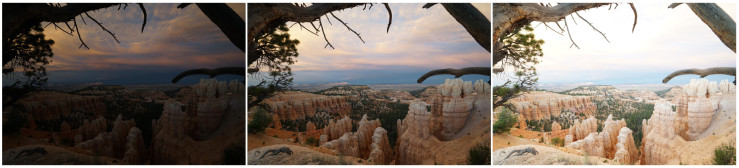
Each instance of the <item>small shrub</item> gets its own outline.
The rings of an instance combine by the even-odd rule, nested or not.
[[[564,146],[564,142],[563,139],[562,139],[558,137],[555,137],[550,140],[552,144],[556,145],[554,146],[558,146],[563,147]]]
[[[491,163],[490,157],[491,155],[491,151],[490,146],[485,143],[480,143],[470,149],[468,155],[467,160],[467,164],[472,165],[490,165]]]
[[[245,165],[245,160],[246,156],[245,151],[245,147],[236,145],[234,145],[225,149],[223,155],[223,164],[226,165]]]
[[[737,163],[735,162],[736,154],[735,147],[727,144],[725,144],[718,147],[714,150],[713,164],[716,165],[734,165]]]
[[[509,133],[511,128],[516,124],[517,120],[517,116],[510,110],[504,107],[502,107],[502,112],[498,114],[497,118],[499,119],[494,123],[493,130],[496,133]]]
[[[260,108],[255,108],[257,109],[255,113],[251,116],[253,117],[251,121],[249,121],[248,126],[248,132],[251,133],[262,133],[269,126],[272,121],[272,116],[267,111]]]
[[[518,135],[519,138],[525,138],[521,135]]]
[[[308,137],[307,139],[306,137],[306,144],[309,144],[307,145],[318,147],[319,142],[318,141],[316,138],[312,137]]]
[[[10,111],[6,114],[2,114],[6,116],[7,114],[6,119],[8,119],[3,121],[2,132],[5,135],[19,132],[20,128],[25,125],[26,121],[26,118],[24,114],[18,109],[13,106],[11,106],[8,111]]]

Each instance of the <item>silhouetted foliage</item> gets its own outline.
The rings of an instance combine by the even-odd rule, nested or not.
[[[490,161],[491,155],[491,151],[490,147],[489,142],[487,143],[480,143],[475,146],[469,150],[468,156],[467,159],[467,164],[472,165],[490,165],[491,163],[491,159]]]
[[[254,89],[264,88],[254,92],[251,91],[252,87],[249,87],[249,97],[255,97],[258,99],[268,97],[273,93],[277,91],[288,89],[292,83],[293,79],[290,65],[294,64],[298,55],[296,46],[300,43],[297,39],[290,39],[289,28],[283,24],[268,32],[260,35],[256,40],[257,46],[254,47],[254,52],[250,51],[249,57],[259,57],[256,61],[248,65],[249,73],[252,77],[250,78],[257,80],[261,79],[261,81],[258,85],[254,86]],[[267,72],[266,74],[259,72]]]
[[[11,134],[13,133],[17,133],[20,129],[20,128],[24,126],[26,122],[26,115],[22,113],[22,111],[14,106],[11,106],[7,112],[3,110],[3,119],[4,117],[2,129],[3,127],[3,135]]]
[[[264,131],[272,121],[272,116],[265,110],[259,107],[256,107],[254,112],[251,117],[251,120],[248,121],[248,132],[251,133],[259,133],[264,132]]]
[[[493,127],[493,131],[496,133],[508,133],[512,127],[516,124],[517,120],[517,116],[510,110],[505,107],[499,107],[502,108],[500,113],[496,116],[497,120],[494,124]]]
[[[246,154],[245,153],[245,146],[234,145],[229,147],[224,150],[223,159],[223,164],[226,165],[245,165]]]

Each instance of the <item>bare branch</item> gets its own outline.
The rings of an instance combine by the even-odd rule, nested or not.
[[[314,32],[309,29],[300,23],[297,24],[301,26],[300,27],[308,31],[313,34],[318,36],[318,31]]]
[[[563,37],[563,33],[561,33],[552,28],[545,23],[543,23],[546,27],[550,29],[556,33],[562,35]],[[563,30],[562,30],[563,32],[565,31]]]
[[[588,24],[596,31],[602,35],[604,37],[606,41],[610,43],[610,42],[607,38],[604,33],[603,33],[591,24],[590,22],[580,15],[578,14],[580,13],[575,12],[576,15],[582,19]]]
[[[565,27],[567,30],[568,35],[572,43],[570,47],[571,48],[573,46],[578,47],[576,48],[580,49],[574,41],[571,36],[571,34],[568,26],[567,23],[566,19],[564,19],[565,25]]]
[[[683,3],[673,3],[667,7],[671,9],[676,7],[680,5],[681,4]]]
[[[333,12],[329,12],[329,14],[330,14],[337,20],[345,26],[348,30],[352,32],[364,43],[365,43],[365,42],[360,35],[360,34],[351,28],[349,27],[347,23],[343,21],[332,13]]]
[[[685,69],[676,71],[664,78],[662,82],[665,83],[669,82],[672,78],[682,75],[691,74],[700,75],[701,78],[703,78],[710,75],[721,74],[733,76],[736,76],[736,67],[713,67],[715,68],[699,69]]]
[[[115,34],[110,31],[103,26],[102,24],[92,17],[86,12],[84,12],[85,15],[96,23],[105,31],[111,35],[116,41],[116,42],[120,43],[116,36],[115,35]],[[125,7],[124,8],[125,10]]]
[[[689,3],[687,4],[690,8],[714,33],[729,49],[736,53],[736,24],[734,20],[722,9],[714,3]]]
[[[427,3],[421,7],[424,8],[426,9],[431,7],[437,4],[438,3]]]
[[[629,3],[629,4],[631,8],[634,13],[634,23],[632,29],[632,33],[634,32],[636,24],[637,24],[637,12],[633,3]]]
[[[221,67],[223,68],[209,69],[204,68],[200,69],[193,69],[185,71],[179,74],[174,78],[172,79],[172,83],[176,83],[183,78],[192,75],[202,74],[203,75],[209,75],[211,79],[212,78],[219,75],[228,74],[238,75],[245,76],[245,68],[243,67]]]
[[[81,37],[81,35],[78,29],[78,25],[75,18],[71,19],[73,20],[75,29],[77,33],[79,39],[81,43],[81,44],[79,48],[81,48],[83,46],[88,49],[90,48],[85,44],[85,43]],[[82,17],[84,16],[79,16]]]
[[[319,25],[321,29],[321,33],[323,33],[323,36],[326,42],[327,42],[326,46],[324,46],[325,49],[328,45],[329,46],[333,49],[335,49],[331,43],[329,41],[326,36],[322,23],[322,22],[319,18]]]
[[[555,22],[555,23],[558,27],[558,29],[559,27],[561,31],[564,32],[565,30],[557,23],[559,22]],[[574,21],[574,18],[573,19]]]
[[[147,20],[147,13],[143,4],[142,3],[138,3],[139,6],[143,13],[144,18],[141,30],[142,34],[143,33]]]
[[[328,15],[325,15],[326,18],[329,24],[332,25],[332,23],[330,21],[330,17],[329,19]]]
[[[70,32],[65,31],[63,28],[59,27],[56,23],[52,23],[55,27],[55,29],[59,29],[65,33],[70,34],[68,35],[72,35],[72,33]]]
[[[570,15],[572,19],[574,24],[578,25],[576,22],[576,20],[573,15]]]
[[[383,3],[388,12],[389,18],[388,24],[387,28],[386,33],[389,32],[389,29],[391,25],[392,21],[392,13],[391,8],[390,8],[388,3]]]
[[[432,76],[446,74],[455,76],[455,78],[458,78],[465,75],[474,74],[489,76],[491,75],[491,67],[467,67],[469,68],[456,69],[450,68],[433,70],[428,72],[419,78],[417,81],[419,84],[426,80],[428,78]]]

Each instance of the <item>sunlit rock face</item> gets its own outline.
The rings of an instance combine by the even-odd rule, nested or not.
[[[352,128],[351,120],[347,115],[343,118],[335,122],[331,119],[328,124],[323,130],[323,135],[326,135],[327,139],[327,141],[331,141],[337,139],[338,139],[348,132],[351,132]]]
[[[597,120],[592,115],[591,117],[585,120],[581,123],[580,122],[576,120],[574,124],[570,127],[569,131],[569,135],[573,135],[573,142],[578,140],[583,139],[589,135],[590,133],[597,132]]]
[[[695,141],[707,136],[705,134],[707,129],[713,125],[716,119],[714,116],[719,110],[719,105],[726,97],[735,97],[735,86],[726,80],[721,81],[721,83],[711,82],[705,79],[692,79],[688,85],[682,86],[683,94],[674,96],[673,102],[662,100],[655,103],[654,111],[650,119],[644,120],[642,126],[643,136],[642,145],[641,164],[664,164],[669,163],[678,157],[680,151],[675,151],[676,146],[676,142]]]
[[[387,131],[381,127],[376,128],[372,137],[372,143],[370,146],[370,153],[367,161],[373,162],[379,164],[388,164],[392,161],[394,157],[393,155],[393,151],[390,145],[387,135]]]
[[[622,127],[617,138],[618,141],[616,145],[616,150],[615,155],[613,159],[624,164],[633,164],[637,162],[639,158],[639,152],[635,145],[634,139],[632,135],[633,131],[626,127]]]
[[[597,121],[592,117],[585,121],[581,124],[576,122],[570,130],[572,134],[566,136],[565,141],[566,147],[577,149],[592,156],[597,156],[612,159],[614,158],[619,149],[618,146],[620,133],[622,132],[622,128],[626,128],[626,124],[624,119],[618,120],[612,120],[613,116],[609,115],[604,123],[603,128],[601,132],[597,132],[597,125],[594,130],[591,125]],[[573,137],[580,136],[585,133],[589,134],[582,139],[575,140],[573,141]],[[631,140],[633,142],[633,136]]]
[[[432,129],[435,129],[431,132],[441,140],[448,140],[464,127],[468,116],[475,107],[475,103],[478,99],[486,97],[479,95],[489,95],[490,91],[490,85],[480,80],[476,81],[474,84],[470,81],[464,81],[460,79],[447,79],[444,84],[438,86],[438,88],[440,95],[435,95],[431,98],[428,110],[432,113],[431,122]]]
[[[264,100],[264,102],[269,106],[273,113],[277,115],[277,120],[283,119],[286,120],[292,120],[305,118],[307,116],[314,116],[319,111],[324,111],[330,114],[338,114],[341,116],[345,116],[351,113],[351,106],[347,100],[347,97],[343,96],[328,96],[303,92],[286,92],[284,93],[278,94]]]
[[[457,79],[447,79],[444,84],[437,86],[438,93],[429,96],[428,99],[417,99],[409,103],[409,109],[408,113],[404,119],[397,122],[398,138],[396,141],[396,164],[429,164],[429,159],[433,158],[433,152],[429,151],[432,145],[454,140],[463,128],[465,128],[470,120],[470,113],[477,111],[485,111],[490,112],[490,85],[484,81],[480,80],[474,82]]]
[[[386,162],[391,160],[393,154],[389,146],[389,142],[387,139],[387,131],[383,128],[381,126],[379,119],[371,120],[367,120],[367,115],[364,115],[360,121],[356,132],[351,132],[351,120],[347,117],[332,125],[333,121],[326,127],[328,134],[321,135],[320,140],[320,147],[331,149],[343,155],[356,157],[364,159],[369,159],[374,151],[375,161]],[[334,133],[339,133],[340,131],[343,135],[336,139],[328,140],[328,137],[333,136]],[[344,124],[348,124],[348,131],[345,127]]]
[[[515,111],[519,114],[519,125],[525,125],[525,120],[534,120],[547,119],[551,116],[558,116],[564,112],[571,112],[576,115],[580,115],[589,116],[593,114],[597,108],[596,106],[591,100],[589,96],[573,96],[547,92],[532,91],[534,92],[528,92],[508,101],[516,107]]]
[[[223,152],[227,147],[245,140],[245,95],[244,84],[235,80],[228,82],[211,79],[202,79],[199,84],[192,86],[192,91],[179,93],[178,100],[172,99],[164,101],[164,109],[160,118],[152,121],[153,136],[152,140],[151,163],[156,164],[214,164],[222,162]]]

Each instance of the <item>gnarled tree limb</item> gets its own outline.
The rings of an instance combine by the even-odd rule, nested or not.
[[[419,78],[417,81],[419,84],[426,80],[428,78],[432,76],[446,74],[450,75],[454,75],[456,79],[457,78],[463,76],[463,75],[476,74],[488,76],[492,75],[491,74],[491,67],[467,67],[469,68],[456,69],[450,68],[433,70],[428,72]]]
[[[687,4],[690,8],[704,23],[710,27],[710,28],[722,42],[734,52],[736,53],[736,24],[734,20],[723,10],[719,6],[714,3],[689,3]]]
[[[460,23],[480,46],[481,46],[489,52],[491,52],[491,45],[490,21],[476,8],[472,5],[468,3],[442,3],[442,5],[450,15],[454,17],[456,21]]]
[[[720,74],[735,76],[736,76],[736,68],[734,67],[713,67],[715,68],[699,69],[685,69],[676,71],[664,78],[662,82],[665,83],[669,82],[671,79],[677,76],[691,74],[700,75],[701,79],[709,75]]]
[[[245,76],[245,71],[247,70],[243,67],[221,67],[223,68],[209,69],[204,68],[200,69],[193,69],[185,71],[179,74],[174,78],[172,79],[172,83],[176,83],[183,78],[192,75],[197,75],[199,74],[204,75],[208,75],[212,78],[219,75],[228,74],[238,75]]]
[[[244,52],[246,47],[245,34],[245,25],[244,21],[240,16],[224,3],[197,3],[196,5],[200,8],[203,13],[214,23],[218,26],[221,31],[228,37],[231,42]]]

